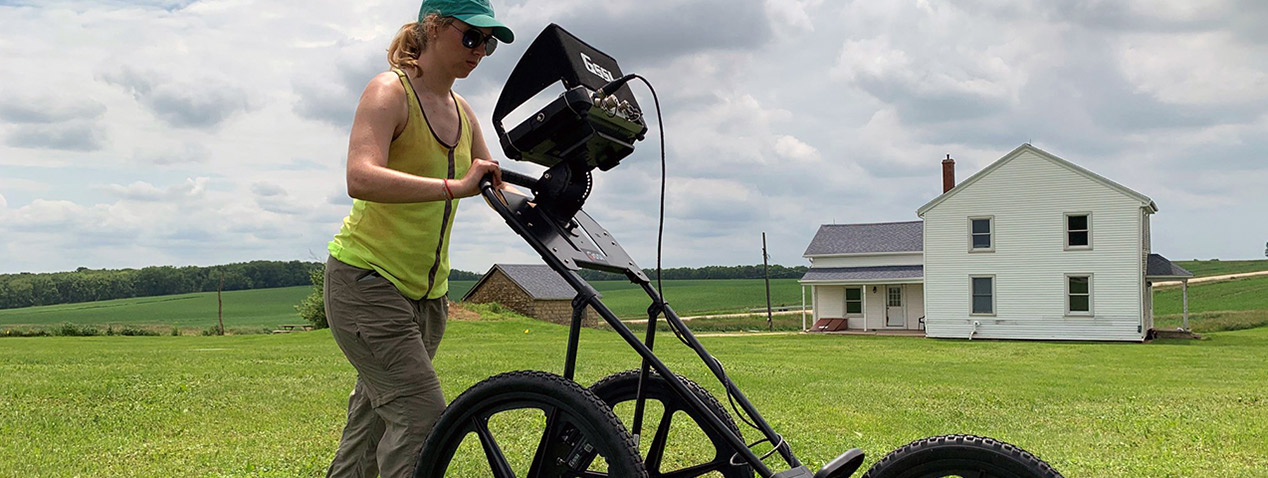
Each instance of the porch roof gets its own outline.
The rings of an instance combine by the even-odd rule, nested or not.
[[[1192,278],[1194,275],[1189,271],[1173,263],[1161,255],[1152,253],[1148,256],[1146,272],[1146,278],[1153,280],[1180,280]]]
[[[810,268],[800,280],[802,282],[856,282],[890,280],[923,280],[923,265],[899,265],[897,266],[847,267],[829,268]]]

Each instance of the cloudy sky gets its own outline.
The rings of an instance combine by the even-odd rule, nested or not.
[[[962,180],[1026,141],[1151,197],[1161,209],[1154,219],[1153,250],[1176,260],[1262,258],[1268,228],[1268,3],[1256,0],[970,1],[705,0],[693,1],[493,0],[499,17],[516,31],[519,41],[503,46],[455,89],[471,102],[491,138],[489,115],[508,73],[533,37],[550,22],[558,23],[653,81],[664,109],[669,162],[665,266],[759,263],[762,231],[766,231],[774,263],[803,265],[802,253],[820,224],[915,220],[915,210],[940,193],[940,160],[950,153]],[[342,183],[348,131],[357,98],[369,78],[386,68],[383,51],[396,29],[416,15],[418,1],[96,0],[0,0],[0,253],[0,273],[157,265],[206,265],[259,259],[320,260],[351,203]],[[654,135],[618,168],[599,175],[587,210],[617,235],[643,267],[654,267],[659,166]],[[495,262],[536,262],[535,256],[481,201],[463,201],[451,253],[454,267],[481,272]],[[636,85],[646,110],[652,98]]]

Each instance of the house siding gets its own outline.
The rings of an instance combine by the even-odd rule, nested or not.
[[[1142,231],[1146,226],[1141,201],[1029,151],[1021,151],[1016,157],[929,209],[924,213],[924,302],[928,337],[988,338],[1140,341],[1143,337],[1141,292],[1143,288]],[[1092,316],[1070,316],[1066,314],[1066,276],[1072,274],[1092,275]],[[991,275],[995,277],[995,313],[990,316],[970,315],[970,276]],[[1065,213],[1091,212],[1091,250],[1065,250]],[[992,252],[969,252],[969,217],[993,216]]]

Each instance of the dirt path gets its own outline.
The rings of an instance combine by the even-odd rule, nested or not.
[[[1253,272],[1249,272],[1229,274],[1213,276],[1197,277],[1187,280],[1191,284],[1196,283],[1217,281],[1232,280],[1241,278],[1261,276],[1268,276],[1268,271],[1257,271]],[[1177,287],[1181,285],[1181,281],[1165,281],[1152,284],[1156,287],[1168,287],[1175,286]]]

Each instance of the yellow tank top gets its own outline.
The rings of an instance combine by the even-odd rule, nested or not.
[[[331,255],[346,264],[375,271],[393,283],[402,294],[416,300],[422,298],[434,299],[447,295],[450,266],[448,255],[449,239],[458,203],[458,199],[415,203],[389,204],[355,199],[350,214],[345,218],[341,230],[327,246]],[[464,110],[454,96],[459,118],[459,138],[456,145],[449,145],[435,134],[405,73],[395,69],[406,92],[409,110],[406,128],[390,143],[387,168],[425,177],[456,179],[465,175],[471,164],[471,129]]]

